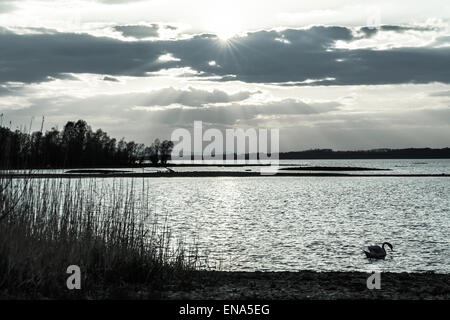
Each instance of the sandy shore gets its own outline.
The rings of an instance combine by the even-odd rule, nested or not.
[[[407,299],[450,299],[450,274],[418,273],[381,273],[381,289],[368,290],[366,283],[367,279],[371,274],[359,272],[316,272],[312,271],[290,272],[227,272],[199,271],[188,277],[173,283],[159,295],[161,299],[176,299],[207,300],[211,299],[215,300],[228,299],[232,300],[251,299],[287,300],[294,299]]]

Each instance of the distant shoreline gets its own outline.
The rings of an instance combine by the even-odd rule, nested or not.
[[[267,167],[272,165],[270,163],[259,163],[258,160],[235,160],[216,160],[217,161],[223,161],[223,163],[207,163],[211,160],[188,160],[192,163],[177,163],[169,162],[166,164],[136,163],[130,164],[115,164],[92,166],[78,166],[64,167],[56,166],[52,167],[38,166],[31,167],[23,166],[0,167],[0,170],[60,170],[81,169],[85,169],[87,170],[99,168],[112,169],[127,169],[131,168],[136,169],[175,167],[230,167]],[[420,164],[427,164],[423,161],[438,160],[450,160],[450,156],[428,157],[394,157],[390,158],[376,157],[372,158],[368,157],[298,157],[285,157],[280,154],[279,160],[287,161],[291,160],[296,161],[331,161],[372,160],[416,160],[420,161]],[[298,163],[281,163],[277,164],[281,167],[294,166],[299,166]],[[239,163],[238,161],[243,161],[243,163]],[[256,163],[252,163],[251,161],[256,161]]]
[[[72,174],[68,173],[56,173],[30,174],[24,173],[0,174],[0,178],[68,178],[72,179],[89,178],[192,178],[215,177],[450,177],[450,174],[369,174],[365,173],[361,174],[337,173],[331,172],[278,172],[275,174],[262,174],[258,171],[248,172],[214,171],[197,171],[195,172],[184,172],[162,173],[163,172],[139,173],[134,172],[126,173],[76,173]]]

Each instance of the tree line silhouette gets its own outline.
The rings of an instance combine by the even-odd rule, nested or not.
[[[331,149],[318,149],[301,151],[287,152],[278,154],[280,159],[411,159],[434,158],[450,158],[450,148],[445,148],[438,149],[428,148],[416,148],[394,149],[385,148],[381,149],[362,150],[352,151],[335,151]]]
[[[25,133],[19,130],[12,131],[11,129],[0,126],[0,168],[14,169],[19,168],[84,168],[122,166],[130,166],[143,163],[147,159],[154,165],[165,165],[170,158],[173,147],[173,142],[167,140],[161,141],[157,139],[149,146],[122,139],[118,141],[100,129],[93,131],[86,121],[80,120],[74,122],[69,120],[61,131],[55,128],[45,132],[39,131],[31,133]]]
[[[84,120],[68,121],[60,132],[56,127],[46,132],[38,131],[29,134],[18,129],[14,131],[0,124],[0,168],[4,169],[31,168],[89,168],[142,165],[148,161],[154,166],[167,164],[174,146],[173,142],[167,140],[161,141],[157,139],[149,146],[131,141],[127,142],[123,138],[118,141],[114,138],[109,137],[107,133],[100,129],[94,131]],[[320,149],[290,152],[279,153],[279,159],[391,159],[414,158],[450,158],[450,148],[435,149],[429,148],[409,148],[405,149],[382,149],[351,151],[335,151],[331,149]]]

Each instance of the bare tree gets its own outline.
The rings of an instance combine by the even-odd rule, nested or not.
[[[173,141],[165,140],[161,143],[160,148],[160,152],[161,164],[164,165],[165,165],[170,158],[174,145]]]
[[[159,155],[160,151],[161,143],[159,139],[155,139],[151,146],[150,146],[148,150],[149,152],[149,158],[153,165],[157,165],[159,161]]]

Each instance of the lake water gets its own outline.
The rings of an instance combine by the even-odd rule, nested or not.
[[[450,178],[444,177],[222,177],[218,178],[138,178],[133,180],[137,193],[147,190],[152,212],[162,220],[167,219],[167,224],[175,238],[182,238],[188,244],[196,243],[201,254],[208,257],[207,265],[211,268],[225,270],[254,271],[343,270],[408,272],[434,271],[444,273],[450,273]],[[450,160],[428,160],[291,160],[281,161],[287,164],[321,166],[355,166],[392,169],[391,173],[450,173]],[[380,244],[385,241],[392,243],[395,250],[383,261],[368,261],[362,252],[363,246]],[[105,187],[119,181],[130,188],[132,179],[115,178],[111,179],[98,179]],[[195,171],[202,168],[176,168]],[[242,170],[242,168],[222,168],[226,170]]]
[[[228,178],[183,178],[147,180],[154,191],[150,197],[155,203],[155,211],[168,218],[168,223],[174,235],[184,236],[187,240],[196,233],[200,251],[208,253],[210,266],[227,270],[295,271],[304,269],[319,270],[372,270],[376,268],[387,271],[423,271],[450,272],[450,178],[367,178],[298,177]],[[395,251],[385,261],[371,262],[366,259],[362,251],[364,245],[380,244],[385,241],[392,243]]]

